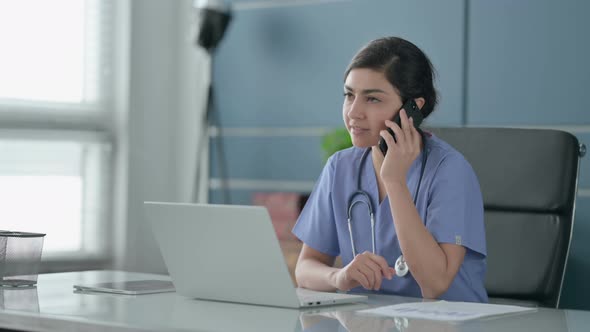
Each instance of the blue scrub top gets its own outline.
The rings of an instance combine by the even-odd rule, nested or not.
[[[482,195],[476,175],[471,166],[462,155],[448,144],[432,134],[427,134],[426,145],[428,156],[417,200],[417,209],[424,223],[437,242],[459,244],[467,248],[464,260],[455,278],[446,292],[439,297],[444,300],[478,302],[489,302],[484,286],[486,268],[486,245]],[[349,264],[353,258],[347,221],[347,205],[350,195],[357,190],[357,178],[361,156],[365,149],[353,147],[337,152],[328,160],[293,230],[294,234],[309,247],[331,256],[340,256],[344,265]],[[392,268],[401,252],[390,208],[388,196],[379,203],[379,194],[371,155],[366,158],[361,177],[361,188],[371,197],[375,211],[376,253],[384,257]],[[370,222],[367,204],[356,204],[352,211],[352,229],[357,252],[372,251]],[[421,291],[410,271],[405,277],[396,276],[391,280],[383,279],[379,293],[421,297]],[[413,196],[419,179],[422,163],[422,152],[416,159],[408,171],[407,185]],[[368,291],[360,287],[354,291]]]

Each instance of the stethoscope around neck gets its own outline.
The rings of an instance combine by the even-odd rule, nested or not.
[[[366,204],[369,212],[371,232],[372,236],[372,252],[376,254],[376,246],[375,225],[374,210],[371,198],[367,192],[361,189],[361,182],[362,172],[366,158],[373,148],[369,147],[363,153],[360,162],[357,178],[357,189],[350,196],[348,200],[347,216],[347,220],[353,257],[354,258],[357,254],[352,227],[352,210],[355,205],[360,204]],[[428,156],[426,148],[426,143],[425,136],[419,128],[418,130],[424,143],[420,175],[414,194],[413,202],[414,202],[415,207]],[[405,276],[409,271],[409,270],[402,253],[396,260],[394,268],[397,276]],[[358,196],[362,196],[364,200],[360,199],[354,200]]]

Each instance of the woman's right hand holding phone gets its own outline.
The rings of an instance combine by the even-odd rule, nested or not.
[[[382,279],[385,278],[391,280],[395,274],[395,270],[389,266],[386,260],[381,256],[380,256],[367,251],[358,255],[347,265],[336,272],[334,276],[335,278],[335,285],[337,289],[347,291],[353,288],[360,286],[368,290],[379,290],[381,287]]]

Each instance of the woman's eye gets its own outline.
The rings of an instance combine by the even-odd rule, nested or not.
[[[344,96],[346,100],[350,100],[354,98],[353,94],[349,92],[345,92],[344,95]]]
[[[380,102],[380,100],[374,97],[368,96],[367,98],[367,102],[372,103],[376,103]]]

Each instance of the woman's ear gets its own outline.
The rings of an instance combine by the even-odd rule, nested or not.
[[[423,107],[425,103],[425,99],[421,97],[415,99],[415,102],[419,109],[423,109],[421,108]]]

